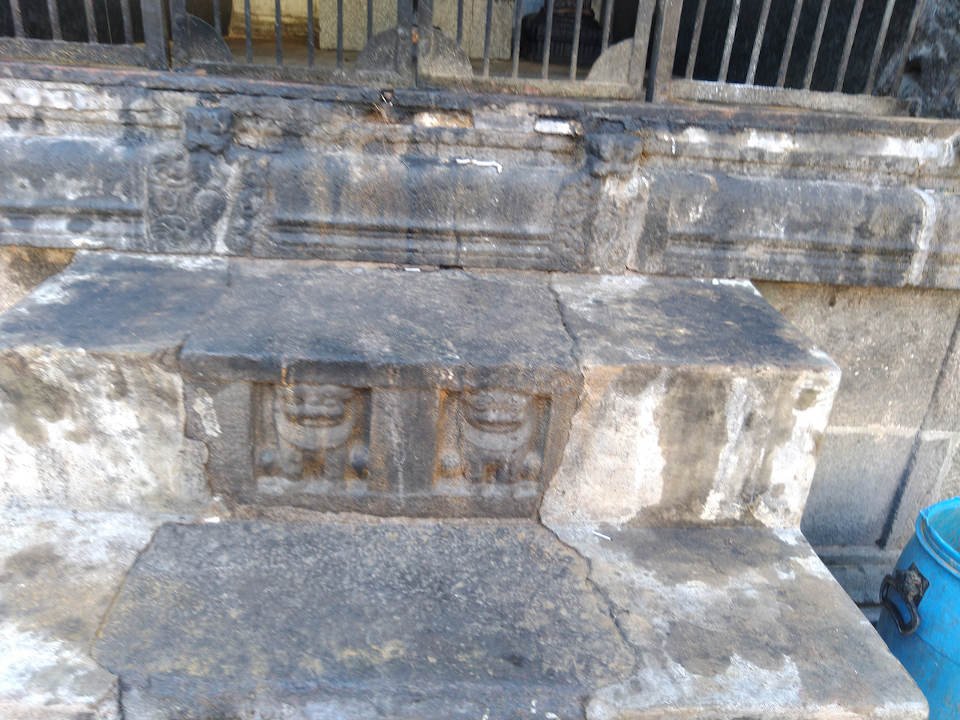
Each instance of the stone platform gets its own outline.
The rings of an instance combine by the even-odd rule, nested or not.
[[[818,718],[922,720],[927,710],[921,696],[798,532],[748,528],[566,528],[559,531],[566,544],[541,525],[527,521],[351,519],[339,515],[315,522],[231,521],[213,525],[164,525],[130,572],[96,642],[95,658],[122,680],[125,720],[287,717],[291,719],[591,718],[712,718]]]
[[[653,524],[731,522],[751,518],[770,525],[798,523],[813,471],[817,441],[825,426],[839,376],[837,368],[779,316],[748,283],[513,272],[415,271],[381,267],[83,253],[0,319],[0,464],[6,494],[81,509],[190,510],[210,502],[207,486],[229,506],[268,505],[383,515],[536,517],[542,508],[553,517]]]

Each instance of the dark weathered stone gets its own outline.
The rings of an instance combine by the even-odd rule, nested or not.
[[[825,426],[840,374],[834,365],[785,323],[747,282],[675,280],[666,278],[558,276],[552,281],[585,378],[583,389],[562,462],[544,500],[541,516],[553,523],[576,521],[655,524],[695,524],[755,520],[775,526],[799,522],[815,465],[819,439]]]
[[[960,283],[952,234],[956,166],[952,126],[911,120],[633,104],[578,105],[561,100],[484,98],[447,92],[329,88],[188,75],[92,77],[74,69],[83,84],[12,79],[6,69],[0,84],[2,119],[11,128],[0,145],[0,179],[7,191],[0,203],[0,243],[70,248],[387,262],[408,264],[575,271],[672,273],[862,284],[957,287]],[[17,68],[18,75],[42,74],[39,68]]]
[[[258,708],[287,708],[292,717],[447,718],[509,717],[534,711],[566,718],[581,717],[581,699],[591,688],[624,679],[635,663],[601,598],[586,580],[587,564],[536,523],[493,524],[382,522],[327,522],[320,524],[236,522],[197,526],[165,525],[132,569],[95,648],[98,661],[121,678],[126,718],[252,718]]]
[[[696,276],[702,275],[769,278],[845,284],[906,284],[910,278],[914,254],[918,252],[926,218],[925,201],[911,189],[868,187],[853,183],[738,176],[716,173],[655,175],[651,189],[644,234],[639,240],[637,270]]]
[[[960,4],[955,0],[942,0],[926,4],[917,31],[917,35],[910,49],[904,82],[900,89],[900,96],[915,102],[917,114],[930,117],[960,117],[960,16]]]

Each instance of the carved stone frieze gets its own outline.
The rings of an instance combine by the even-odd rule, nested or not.
[[[148,160],[145,179],[147,250],[155,252],[172,252],[234,254],[244,252],[265,232],[268,159],[243,155],[231,156],[229,150],[232,138],[232,113],[224,108],[189,108],[184,115],[184,144],[167,143],[159,146]]]

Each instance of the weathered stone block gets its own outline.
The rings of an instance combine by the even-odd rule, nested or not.
[[[48,280],[0,319],[0,484],[4,504],[52,506],[79,509],[185,509],[198,507],[208,496],[203,470],[205,447],[184,437],[185,411],[181,378],[176,365],[176,353],[186,336],[189,318],[204,312],[226,279],[225,264],[212,261],[129,260],[114,256],[80,255],[67,271]]]
[[[928,409],[960,311],[960,294],[914,289],[851,288],[769,283],[757,285],[764,297],[792,323],[809,337],[841,367],[843,376],[831,419],[832,426],[857,427],[878,426],[904,429],[919,428]],[[942,416],[948,421],[936,429],[960,428],[960,416],[948,409]],[[951,391],[952,376],[947,373],[939,395],[946,402],[956,391]]]
[[[772,525],[798,524],[814,469],[818,447],[839,378],[837,367],[780,319],[748,283],[708,282],[631,277],[611,278],[556,277],[553,283],[584,374],[584,388],[559,470],[546,495],[540,516],[554,523],[585,521],[620,523],[701,523],[732,522],[753,518]]]
[[[772,531],[758,528],[619,528],[601,525],[583,528],[555,528],[561,538],[590,561],[590,578],[611,602],[612,613],[630,646],[637,652],[638,668],[628,680],[597,689],[586,702],[586,717],[592,720],[671,717],[679,719],[840,717],[861,720],[890,717],[918,720],[928,717],[924,698],[797,530]]]
[[[903,481],[914,443],[914,434],[909,432],[897,434],[878,432],[846,430],[832,432],[828,429],[823,442],[823,449],[813,482],[802,525],[803,531],[812,543],[826,545],[873,545],[881,539],[896,496],[898,486]]]
[[[857,183],[794,178],[744,177],[715,172],[693,173],[666,172],[653,175],[644,233],[639,241],[634,268],[644,272],[699,276],[726,276],[836,283],[901,285],[907,282],[927,217],[926,204],[921,194],[909,188],[875,187]]]
[[[0,247],[0,312],[4,311],[20,300],[44,280],[62,270],[73,259],[73,252],[64,250],[28,247]]]

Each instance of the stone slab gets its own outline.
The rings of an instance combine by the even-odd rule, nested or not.
[[[627,676],[634,663],[600,596],[586,580],[587,565],[543,527],[531,522],[491,523],[330,520],[316,524],[253,521],[194,526],[166,525],[134,566],[106,622],[95,649],[97,660],[122,678],[125,720],[252,718],[269,711],[287,718],[458,718],[513,717],[535,711],[546,717],[577,717],[582,696],[590,687]]]
[[[185,340],[194,322],[209,310],[227,283],[227,262],[217,258],[172,257],[80,252],[65,271],[51,277],[0,318],[0,350],[28,347],[81,348],[87,352],[158,356],[176,351]]]
[[[0,517],[0,707],[0,715],[7,720],[76,720],[80,718],[115,720],[122,718],[116,677],[98,665],[88,653],[100,622],[137,553],[148,543],[154,529],[165,518],[121,513],[72,513],[65,511],[17,511],[5,511]]]
[[[593,278],[558,276],[552,281],[583,370],[584,386],[560,467],[544,498],[541,516],[557,523],[566,520],[651,524],[705,524],[748,520],[774,526],[798,525],[840,375],[829,359],[782,320],[749,283],[633,277]]]
[[[836,582],[797,530],[772,531],[758,528],[634,528],[599,527],[557,528],[560,538],[579,551],[590,563],[591,579],[611,603],[613,616],[638,658],[638,668],[630,679],[597,689],[585,705],[588,720],[661,720],[665,718],[699,720],[832,718],[925,720],[928,711],[924,698],[862,614]]]
[[[927,713],[922,696],[798,532],[757,529],[619,529],[609,526],[558,528],[562,542],[541,526],[527,522],[451,521],[443,524],[393,520],[376,522],[355,519],[310,524],[249,521],[194,526],[166,525],[133,567],[107,619],[94,651],[99,662],[120,676],[125,720],[291,718],[422,718],[685,718],[791,720],[804,717],[921,720]]]
[[[922,278],[913,268],[924,244],[928,221],[927,200],[922,192],[909,187],[882,187],[862,182],[752,175],[742,176],[713,171],[685,173],[674,172],[657,173],[652,181],[646,226],[637,246],[637,259],[631,267],[644,272],[699,276],[728,276],[841,284],[886,285],[919,284]]]
[[[458,271],[412,272],[399,269],[332,269],[326,265],[234,260],[229,291],[187,341],[180,358],[184,371],[199,378],[276,382],[281,380],[370,386],[441,387],[455,390],[497,384],[529,392],[570,389],[576,372],[570,344],[549,286],[535,274],[479,276]]]

